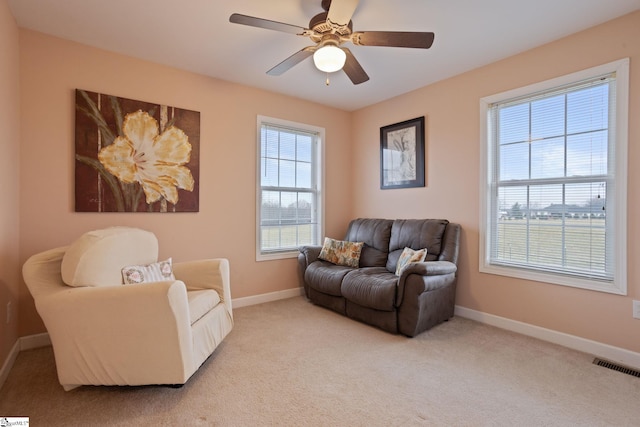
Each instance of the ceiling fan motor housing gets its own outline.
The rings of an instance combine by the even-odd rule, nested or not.
[[[327,33],[335,33],[342,37],[349,36],[352,32],[352,21],[349,21],[348,26],[339,26],[331,23],[327,18],[329,12],[324,12],[315,16],[310,20],[309,24],[309,28],[315,32],[323,35]],[[319,40],[313,40],[317,42]]]

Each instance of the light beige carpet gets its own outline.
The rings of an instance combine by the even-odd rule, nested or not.
[[[235,327],[225,341],[184,387],[177,389],[159,386],[135,387],[84,387],[65,393],[57,382],[51,347],[21,352],[0,394],[0,416],[29,416],[33,426],[111,425],[116,426],[164,425],[181,426],[493,426],[640,426],[640,379],[592,364],[592,356],[457,317],[412,339],[392,335],[315,306],[300,297],[235,310]]]

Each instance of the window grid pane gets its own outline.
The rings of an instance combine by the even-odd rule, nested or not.
[[[302,245],[318,244],[318,204],[317,200],[318,194],[315,176],[315,158],[317,135],[304,131],[263,124],[261,128],[260,178],[261,186],[260,213],[260,252],[265,253],[291,251]]]
[[[495,132],[493,136],[496,158],[493,172],[495,193],[494,214],[489,242],[489,262],[495,264],[608,280],[613,280],[608,241],[611,237],[607,221],[607,188],[613,174],[609,167],[609,133],[608,124],[611,104],[609,82],[601,80],[589,85],[581,84],[551,93],[494,105],[492,111]]]

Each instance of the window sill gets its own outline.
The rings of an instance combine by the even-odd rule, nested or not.
[[[256,254],[256,261],[260,262],[265,261],[270,261],[284,259],[297,258],[299,251],[297,250],[290,251],[283,252],[265,253],[267,254],[259,253]]]
[[[539,282],[578,288],[620,295],[627,295],[626,285],[618,282],[605,282],[561,275],[557,274],[533,271],[501,266],[481,264],[479,270],[480,273],[492,274]]]

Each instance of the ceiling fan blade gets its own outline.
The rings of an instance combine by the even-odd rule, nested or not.
[[[341,26],[347,26],[349,23],[358,5],[359,0],[332,0],[328,11],[327,20],[334,24]]]
[[[433,32],[399,32],[377,31],[370,31],[368,32],[354,32],[352,36],[352,42],[357,45],[370,46],[404,47],[411,48],[420,48],[427,49],[431,47],[435,36]]]
[[[229,21],[232,23],[241,24],[255,27],[267,29],[289,33],[298,35],[302,35],[308,29],[293,25],[245,15],[235,13],[230,16]]]
[[[347,75],[354,85],[360,84],[365,82],[369,80],[369,77],[355,57],[348,48],[341,48],[346,54],[346,61],[343,70]]]
[[[267,75],[278,76],[282,74],[305,59],[312,55],[316,49],[316,46],[309,46],[295,53],[268,71],[267,70]]]

